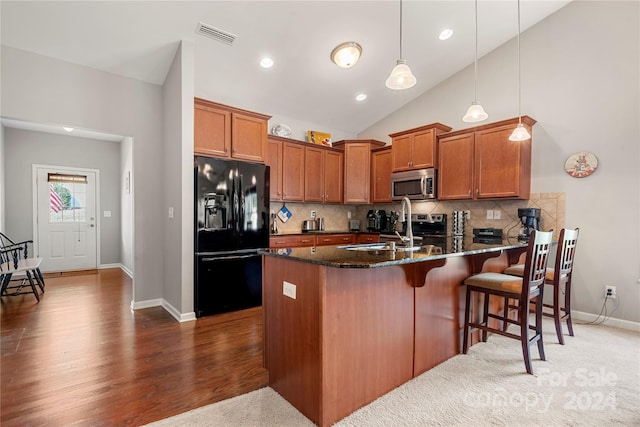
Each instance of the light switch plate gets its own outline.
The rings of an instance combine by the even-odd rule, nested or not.
[[[174,207],[169,207],[168,210],[168,218],[174,218]]]
[[[501,212],[498,208],[498,210],[494,210],[493,213],[494,214],[493,217],[496,221],[497,220],[501,219]]]
[[[104,211],[104,213],[103,214],[105,218],[111,217],[112,216],[112,212],[110,211]]]
[[[284,295],[293,299],[296,299],[296,285],[293,284],[286,281],[283,281],[283,295]]]

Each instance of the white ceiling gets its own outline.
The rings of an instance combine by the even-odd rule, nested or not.
[[[180,39],[192,42],[195,48],[195,78],[196,96],[266,114],[289,117],[352,133],[360,132],[473,62],[474,54],[474,3],[468,0],[430,1],[405,0],[403,4],[403,55],[419,81],[417,85],[406,91],[391,91],[383,84],[399,56],[399,1],[76,1],[3,1],[1,5],[1,44],[157,84],[163,83]],[[515,0],[502,1],[482,0],[478,2],[478,47],[480,57],[517,35],[517,4]],[[522,29],[526,29],[567,4],[570,0],[522,1]],[[334,46],[346,41],[356,41],[363,47],[362,60],[351,69],[339,69],[328,58]],[[238,36],[232,47],[199,35],[195,31],[199,21]],[[258,65],[263,55],[271,56],[276,64],[268,71]],[[443,28],[453,28],[453,37],[443,43],[437,36]],[[353,98],[363,91],[369,97],[360,104]],[[491,78],[483,75],[480,67],[479,78]],[[471,81],[469,103],[473,97]]]

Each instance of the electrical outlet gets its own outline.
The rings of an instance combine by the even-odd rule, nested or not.
[[[494,219],[494,214],[493,210],[487,210],[486,213],[486,219],[490,219],[490,220]]]
[[[287,281],[283,281],[283,295],[293,299],[296,299],[296,285],[288,282]]]
[[[616,287],[614,286],[605,286],[605,298],[609,298],[614,299],[616,298]]]
[[[501,211],[499,210],[494,210],[494,219],[497,220],[501,219]]]
[[[471,219],[470,212],[470,210],[466,210],[464,211],[465,217],[468,221],[469,220]]]
[[[351,219],[352,215],[351,216],[351,211],[348,211],[347,214],[347,218],[350,219]]]
[[[316,212],[315,210],[311,210],[311,218],[314,219],[316,218]]]

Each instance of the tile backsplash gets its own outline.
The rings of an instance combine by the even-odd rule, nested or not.
[[[545,230],[554,229],[556,238],[559,231],[565,224],[565,193],[532,193],[529,200],[479,201],[468,201],[416,202],[412,203],[412,213],[446,213],[450,225],[451,213],[455,210],[469,210],[471,217],[466,223],[466,232],[471,233],[473,228],[493,228],[502,229],[504,235],[516,237],[520,227],[520,222],[517,216],[517,209],[531,207],[541,209],[541,228]],[[400,211],[400,203],[373,205],[338,205],[303,203],[286,203],[287,208],[291,211],[292,216],[286,224],[278,220],[278,229],[281,234],[301,233],[302,220],[311,219],[311,211],[315,209],[317,217],[324,218],[326,231],[344,232],[349,231],[349,222],[348,215],[350,211],[352,219],[360,220],[360,231],[366,231],[366,214],[371,209],[383,209],[387,211]],[[499,213],[500,219],[487,219],[487,210]],[[277,212],[283,203],[271,201],[271,210]]]

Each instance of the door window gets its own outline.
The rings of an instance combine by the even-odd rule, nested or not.
[[[87,176],[83,175],[73,175],[54,173],[48,173],[49,191],[49,223],[61,223],[86,222]]]

